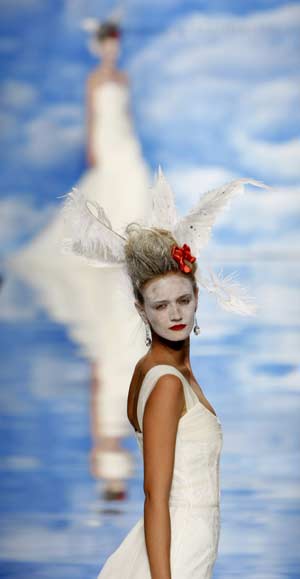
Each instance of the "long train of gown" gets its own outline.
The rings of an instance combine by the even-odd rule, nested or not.
[[[61,254],[61,241],[65,234],[64,222],[61,207],[57,212],[50,224],[25,247],[12,258],[11,263],[14,270],[34,288],[40,301],[53,319],[65,325],[69,335],[80,347],[81,352],[96,363],[101,381],[101,387],[97,410],[102,433],[109,436],[120,436],[128,434],[129,430],[126,411],[126,402],[128,387],[135,363],[145,353],[144,332],[129,292],[127,276],[121,266],[93,268],[76,256]],[[128,113],[129,105],[129,91],[127,86],[113,81],[108,81],[96,89],[94,96],[94,123],[92,133],[92,145],[96,158],[96,166],[86,171],[76,186],[91,200],[95,200],[103,206],[115,229],[121,231],[128,222],[145,219],[151,207],[149,171],[145,163]]]
[[[137,411],[138,422],[141,430],[144,410],[147,399],[159,378],[165,374],[174,374],[181,379],[185,397],[187,411],[179,420],[176,442],[174,468],[169,500],[171,528],[171,545],[170,558],[172,579],[210,579],[217,555],[220,532],[220,496],[219,469],[220,457],[223,441],[222,428],[219,418],[203,405],[184,376],[175,367],[167,365],[156,365],[149,370],[145,376],[140,390]],[[144,535],[144,518],[141,517],[119,546],[106,561],[97,579],[115,579],[120,576],[124,579],[151,579],[150,570]],[[143,434],[136,431],[135,435],[142,454],[143,454]]]

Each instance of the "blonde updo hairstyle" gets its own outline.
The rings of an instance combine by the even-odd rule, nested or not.
[[[125,255],[127,268],[132,284],[135,298],[142,306],[144,302],[142,292],[143,288],[147,282],[159,276],[172,272],[177,272],[182,273],[178,263],[171,255],[172,247],[179,245],[169,230],[158,228],[147,228],[135,223],[130,223],[126,229],[127,241],[125,247]],[[196,262],[192,263],[187,262],[191,268],[191,272],[182,274],[189,278],[192,282],[193,290],[196,291],[197,285],[195,274],[197,267]]]

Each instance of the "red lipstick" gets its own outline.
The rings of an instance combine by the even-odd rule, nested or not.
[[[179,331],[184,329],[186,326],[186,324],[177,324],[179,325],[175,325],[169,328],[170,329],[175,331]]]

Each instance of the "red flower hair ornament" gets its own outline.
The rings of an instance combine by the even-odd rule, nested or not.
[[[181,247],[174,245],[172,248],[171,253],[172,257],[179,265],[180,270],[185,273],[189,273],[192,271],[192,267],[185,262],[189,262],[191,264],[195,262],[196,261],[196,257],[191,255],[191,251],[190,247],[186,244],[182,244],[184,245]]]

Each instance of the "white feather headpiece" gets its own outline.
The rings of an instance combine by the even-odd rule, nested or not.
[[[96,34],[100,27],[105,22],[109,22],[120,26],[125,14],[124,7],[119,2],[115,7],[104,20],[100,20],[96,18],[92,17],[88,17],[83,19],[80,24],[81,28],[86,31],[90,35],[88,39],[88,47],[91,53],[95,56],[99,56],[99,43],[96,37]]]
[[[89,17],[84,19],[83,19],[80,24],[82,29],[90,33],[95,33],[98,29],[101,23],[101,21],[96,19],[96,18]]]
[[[169,230],[179,244],[187,244],[191,249],[191,253],[198,257],[201,252],[210,239],[213,226],[219,214],[236,195],[244,191],[244,185],[249,184],[266,189],[272,189],[260,181],[248,178],[237,179],[203,194],[197,204],[183,217],[178,217],[173,192],[160,167],[151,190],[152,198],[152,212],[146,223],[141,226],[152,228],[156,227]],[[111,223],[102,207],[95,202],[90,201],[77,189],[73,189],[69,194],[64,206],[65,221],[70,235],[64,240],[63,249],[64,253],[72,253],[87,259],[92,266],[100,267],[107,263],[125,263],[125,251],[126,237],[113,230]],[[218,275],[208,267],[207,275],[204,274],[203,267],[198,265],[196,273],[198,283],[210,293],[214,294],[219,304],[223,309],[243,315],[254,315],[256,311],[256,306],[253,299],[249,296],[244,288],[235,280],[236,272],[223,276],[221,271]]]

